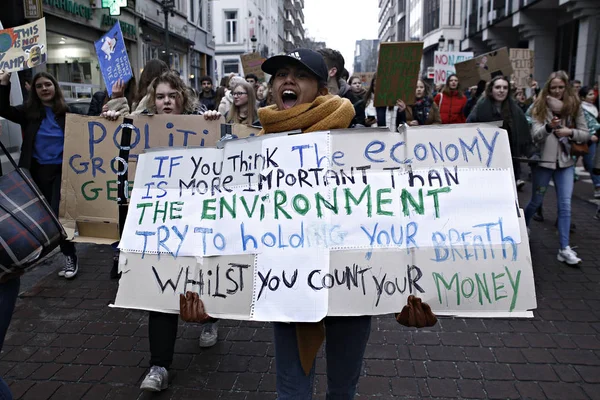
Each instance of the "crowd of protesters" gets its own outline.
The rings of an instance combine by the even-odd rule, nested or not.
[[[175,114],[202,115],[206,119],[258,127],[264,135],[298,128],[306,133],[321,130],[357,127],[390,127],[393,131],[404,125],[407,129],[424,125],[473,123],[499,121],[508,134],[517,190],[524,186],[522,160],[531,164],[532,197],[524,210],[527,226],[541,215],[543,197],[552,178],[557,195],[558,260],[574,266],[582,261],[570,246],[571,204],[577,158],[573,151],[575,144],[588,144],[588,153],[581,154],[584,166],[591,173],[595,198],[600,198],[599,158],[596,151],[600,129],[597,87],[575,85],[563,71],[553,72],[540,89],[535,81],[527,88],[516,88],[507,77],[499,76],[467,89],[463,88],[457,75],[449,75],[444,86],[433,89],[424,79],[417,79],[414,98],[398,99],[393,107],[373,107],[377,78],[375,73],[367,88],[358,76],[348,76],[342,55],[334,49],[309,50],[297,48],[293,56],[285,55],[270,57],[261,67],[272,78],[264,83],[253,73],[243,77],[232,74],[222,79],[215,89],[211,76],[200,77],[201,91],[194,92],[161,60],[151,60],[145,65],[139,81],[116,82],[110,94],[103,90],[93,95],[88,115],[115,120],[127,114]],[[296,324],[274,323],[277,382],[279,398],[310,398],[314,377],[315,356],[322,342],[327,339],[328,391],[332,398],[349,399],[354,397],[370,329],[371,316],[356,317],[328,317],[316,324]],[[13,107],[9,104],[10,74],[0,70],[0,116],[22,125],[24,137],[19,165],[30,170],[35,183],[56,214],[59,206],[66,113],[72,111],[67,105],[57,81],[50,73],[39,73],[33,77],[28,101],[22,106]],[[142,390],[161,391],[167,388],[177,332],[178,315],[149,312],[150,369],[141,385]],[[64,239],[60,246],[66,262],[58,275],[71,280],[79,272],[74,243]],[[218,341],[218,320],[210,319],[203,327],[199,345],[208,348]],[[0,349],[11,317],[0,325]],[[118,251],[115,253],[111,277],[117,278]],[[19,278],[15,277],[11,282],[13,292],[18,293]]]

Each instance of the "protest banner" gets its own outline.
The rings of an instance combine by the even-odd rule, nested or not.
[[[511,78],[514,82],[516,88],[529,88],[532,78],[533,80],[534,66],[534,51],[527,49],[510,49],[510,59],[513,71]]]
[[[512,66],[507,48],[505,47],[456,64],[455,69],[459,79],[461,87],[466,88],[477,85],[482,80],[488,82],[494,77],[498,75],[505,76],[510,76],[513,72]]]
[[[45,17],[34,22],[16,27],[0,30],[0,69],[4,69],[7,72],[13,72],[32,68],[44,64],[47,58],[47,51],[46,30]]]
[[[244,73],[246,75],[251,73],[256,75],[260,81],[264,81],[265,75],[261,68],[262,64],[266,59],[261,56],[260,53],[255,52],[251,53],[244,54],[240,56]]]
[[[141,115],[133,117],[133,130],[129,160],[122,160],[119,155],[122,126],[118,120],[113,122],[101,117],[90,117],[67,113],[66,122],[60,209],[59,216],[69,237],[79,242],[111,243],[119,239],[117,197],[117,174],[120,164],[126,165],[130,186],[134,179],[138,154],[147,149],[156,147],[183,146],[210,147],[215,146],[220,137],[220,121],[206,121],[203,117],[196,115],[159,115],[147,116]]]
[[[399,134],[369,129],[320,132],[303,135],[271,135],[227,141],[222,148],[150,150],[139,157],[140,164],[121,243],[120,267],[122,274],[114,306],[177,313],[180,293],[198,291],[209,315],[216,317],[268,321],[318,321],[326,315],[374,315],[400,311],[411,293],[423,298],[439,314],[470,316],[529,316],[536,305],[532,266],[522,212],[519,213],[507,133],[491,123],[412,128]]]
[[[112,95],[112,88],[113,84],[120,80],[127,82],[131,79],[133,75],[122,33],[119,21],[117,21],[113,27],[99,40],[94,43],[99,63],[100,68],[106,87],[109,96]]]
[[[448,76],[456,72],[455,68],[455,64],[461,62],[472,59],[474,54],[471,52],[448,52],[434,51],[434,84],[445,84]]]
[[[418,78],[423,47],[423,42],[387,42],[380,44],[374,104],[376,106],[394,106],[399,98],[410,104],[414,99],[414,95],[416,84]]]

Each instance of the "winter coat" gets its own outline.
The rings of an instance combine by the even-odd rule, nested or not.
[[[102,110],[107,94],[105,91],[98,91],[92,96],[92,100],[91,100],[87,116],[100,116],[102,112]]]
[[[507,99],[511,114],[510,121],[504,120],[501,110],[497,110],[492,100],[484,96],[478,101],[468,117],[467,122],[469,123],[498,121],[503,120],[502,128],[507,130],[511,152],[513,156],[529,156],[532,150],[529,124],[524,114],[521,109],[511,97]]]
[[[598,109],[593,104],[585,102],[581,103],[584,114],[590,135],[598,134],[600,129],[600,124],[598,121]]]
[[[227,90],[225,95],[222,99],[218,107],[218,112],[222,115],[224,115],[228,113],[233,103],[233,97],[232,92],[231,90]]]
[[[541,160],[546,161],[553,161],[543,163],[542,166],[549,169],[564,168],[572,166],[575,164],[574,158],[569,156],[567,157],[561,155],[562,150],[559,144],[559,139],[550,131],[546,130],[546,124],[549,124],[553,118],[553,112],[548,108],[545,120],[541,122],[534,117],[532,118],[533,122],[531,132],[532,138],[535,144],[539,145],[541,156]],[[589,139],[589,133],[585,117],[582,108],[580,108],[576,117],[573,132],[573,136],[572,140],[578,142],[587,142]],[[562,126],[568,126],[563,119]]]
[[[463,113],[463,109],[467,102],[467,98],[458,91],[452,90],[449,94],[439,93],[435,96],[434,101],[438,106],[440,113],[442,124],[451,124],[464,123],[466,122],[466,118]]]
[[[426,118],[424,125],[441,124],[442,123],[438,106],[434,103],[432,103]],[[406,122],[407,124],[415,120],[413,113],[413,105],[408,105],[404,111],[398,114],[396,123],[398,124]]]
[[[215,90],[211,90],[211,96],[209,97],[205,97],[203,92],[200,92],[198,96],[199,102],[206,107],[207,110],[215,110],[217,106],[215,103],[216,97],[216,92]]]

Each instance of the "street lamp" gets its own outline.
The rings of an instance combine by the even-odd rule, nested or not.
[[[251,39],[250,39],[252,43],[252,51],[255,52],[256,52],[257,43],[257,39],[255,35],[252,35]]]
[[[165,56],[167,65],[171,66],[170,62],[169,33],[168,23],[169,13],[171,13],[173,17],[175,15],[171,12],[174,8],[175,4],[175,0],[162,0],[161,5],[162,11],[164,15],[165,28],[165,51],[166,55]],[[157,15],[161,12],[157,9]]]
[[[443,51],[445,42],[446,41],[444,37],[444,35],[441,35],[438,41],[438,49],[439,51]]]

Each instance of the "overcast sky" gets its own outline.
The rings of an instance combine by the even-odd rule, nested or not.
[[[305,6],[304,10],[305,22],[304,26],[307,31],[307,36],[313,37],[318,41],[325,41],[328,47],[338,50],[344,55],[346,69],[352,74],[354,55],[355,40],[368,39],[377,39],[378,27],[378,15],[379,9],[377,0],[305,0]]]

